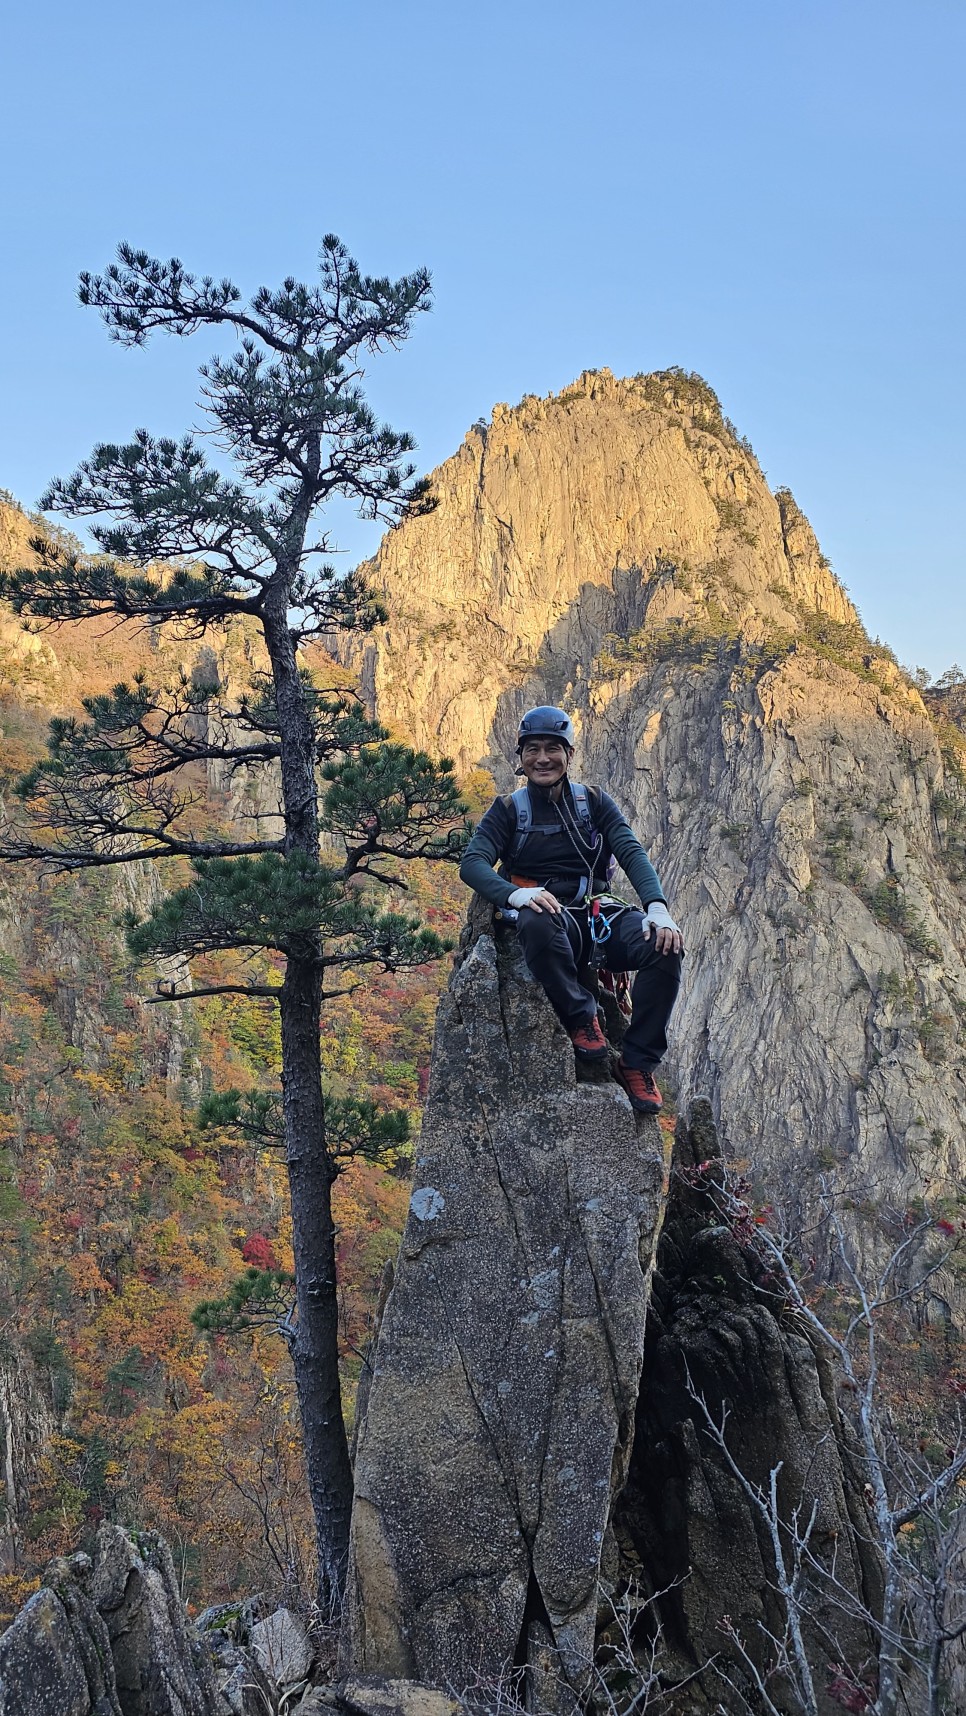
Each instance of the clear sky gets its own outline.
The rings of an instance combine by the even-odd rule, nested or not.
[[[173,434],[194,422],[196,343],[157,341],[144,352],[122,352],[74,297],[77,272],[104,267],[119,238],[249,287],[311,272],[320,234],[335,230],[372,273],[432,269],[437,303],[405,350],[374,365],[369,391],[377,410],[415,434],[424,470],[445,458],[493,403],[560,389],[588,366],[628,373],[679,364],[703,373],[758,454],[772,484],[789,484],[868,623],[908,662],[939,672],[966,654],[961,491],[966,437],[963,168],[966,133],[966,5],[956,0],[483,0],[272,0],[171,0],[154,8],[111,0],[20,0],[4,22],[0,308],[0,483],[32,505],[50,476],[68,473],[98,439],[124,439],[138,425]],[[373,545],[360,526],[347,537],[355,555]]]

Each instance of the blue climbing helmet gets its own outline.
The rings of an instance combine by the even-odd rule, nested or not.
[[[560,740],[572,751],[575,744],[575,733],[572,720],[564,710],[554,706],[539,706],[528,711],[520,721],[516,747],[519,754],[526,740],[540,738]]]

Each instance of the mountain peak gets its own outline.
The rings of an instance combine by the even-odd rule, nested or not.
[[[610,791],[651,852],[690,949],[674,1029],[673,1074],[681,1093],[712,1090],[728,1147],[737,1154],[768,1118],[760,1161],[797,1207],[818,1168],[839,1168],[874,1201],[922,1196],[926,1157],[933,1187],[962,1174],[961,1129],[952,1094],[966,1066],[956,1035],[966,1004],[963,856],[966,838],[966,760],[951,709],[933,717],[889,650],[869,637],[789,489],[775,492],[702,378],[668,371],[624,379],[588,371],[560,394],[497,408],[485,433],[474,432],[434,474],[437,509],[390,532],[368,571],[390,617],[356,652],[359,680],[375,711],[429,750],[451,754],[464,772],[483,764],[502,792],[511,788],[517,723],[524,708],[549,701],[569,707],[577,730],[576,774]]]
[[[471,767],[489,753],[491,725],[505,695],[543,675],[547,693],[578,685],[584,693],[608,666],[608,639],[647,641],[675,628],[708,629],[756,643],[771,635],[804,636],[813,615],[862,634],[859,618],[789,490],[772,494],[750,446],[723,414],[717,395],[702,377],[677,369],[619,379],[607,370],[588,370],[560,393],[495,406],[488,424],[475,424],[456,453],[432,474],[437,509],[390,532],[367,572],[390,613],[389,626],[365,647],[366,679],[374,697],[417,737]]]

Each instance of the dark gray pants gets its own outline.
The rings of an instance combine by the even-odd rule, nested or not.
[[[680,983],[681,955],[656,951],[654,932],[645,940],[641,908],[629,908],[609,916],[611,935],[604,945],[604,968],[614,971],[637,971],[632,990],[632,1016],[624,1037],[622,1056],[628,1066],[643,1070],[654,1068],[662,1059],[667,1047],[666,1029]],[[517,919],[517,929],[530,973],[541,983],[566,1030],[576,1029],[596,1012],[596,1001],[579,979],[579,966],[589,963],[590,945],[586,910],[554,914],[522,908]]]

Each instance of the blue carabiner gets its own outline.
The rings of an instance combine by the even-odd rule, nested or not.
[[[597,969],[603,962],[605,945],[611,935],[611,925],[608,919],[600,910],[600,902],[595,899],[590,902],[588,918],[591,944],[591,965]]]
[[[590,923],[592,939],[599,944],[605,943],[611,936],[611,926],[609,921],[599,910],[592,907]],[[598,905],[594,901],[594,906]]]

